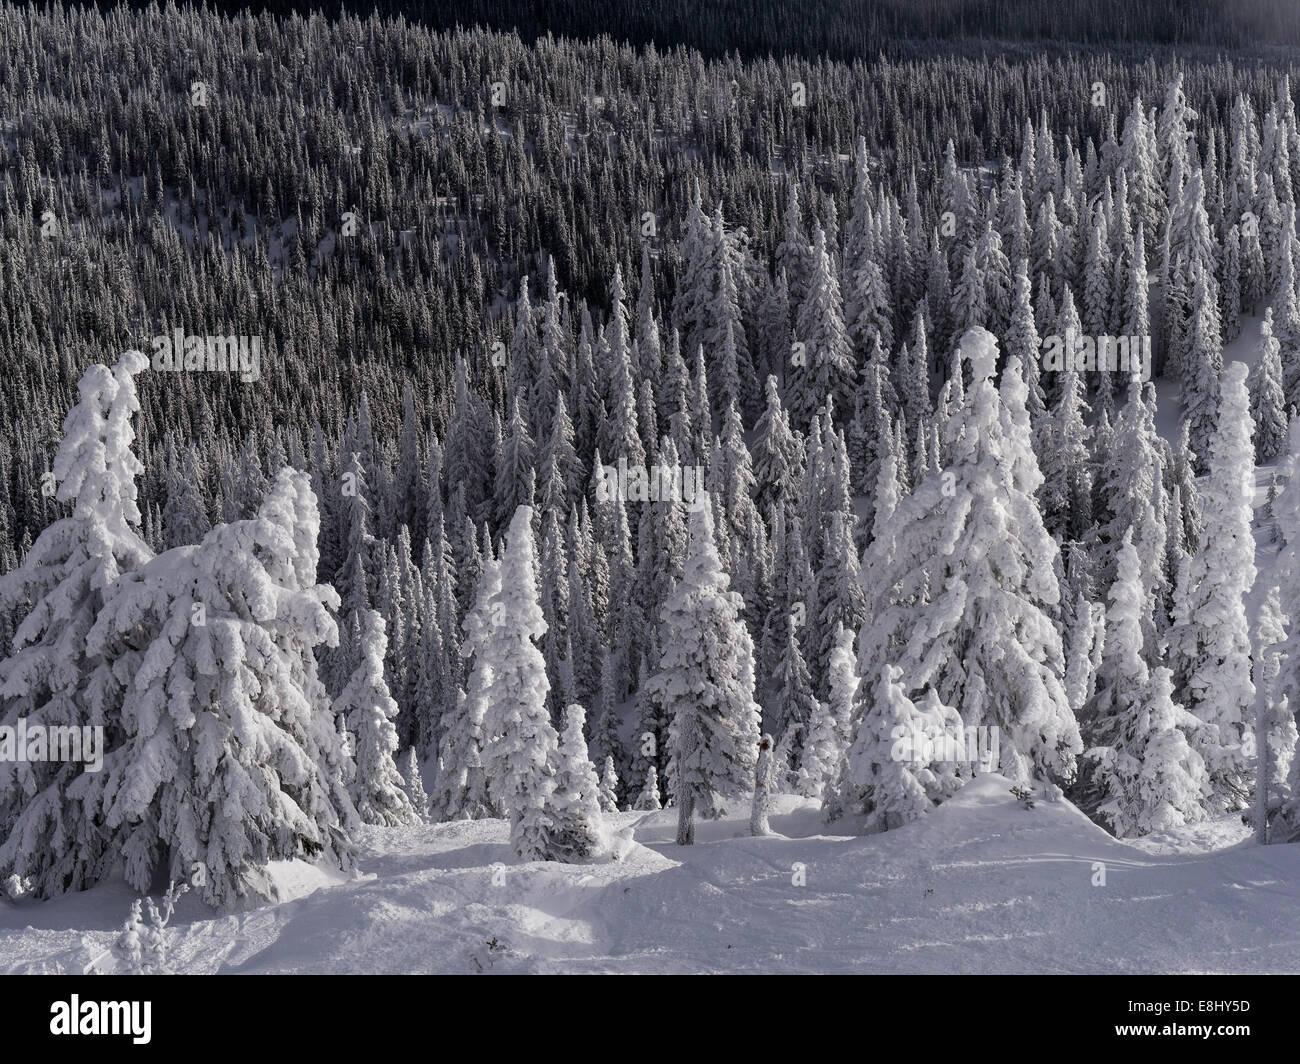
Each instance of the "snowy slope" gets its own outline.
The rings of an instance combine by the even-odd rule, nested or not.
[[[818,812],[801,798],[779,797],[772,838],[747,838],[744,814],[700,826],[695,848],[673,846],[674,812],[619,815],[635,825],[638,844],[620,865],[512,864],[502,821],[465,822],[368,832],[360,879],[339,882],[302,867],[280,869],[290,900],[216,919],[188,896],[175,919],[170,962],[183,972],[582,972],[1300,972],[1300,847],[1234,843],[1246,830],[1230,820],[1187,839],[1148,840],[1139,846],[1114,840],[1065,801],[1022,809],[1000,776],[981,777],[924,820],[879,837],[822,836]],[[0,972],[81,971],[110,941],[130,902],[125,887],[108,886],[44,904],[0,902]],[[1105,863],[1105,886],[1093,886],[1095,862]],[[794,885],[796,864],[804,865],[804,885]]]

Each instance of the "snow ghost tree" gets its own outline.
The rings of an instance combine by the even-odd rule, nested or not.
[[[849,814],[862,816],[866,834],[895,829],[927,812],[935,803],[952,795],[960,784],[957,774],[958,758],[964,750],[962,721],[956,711],[940,703],[932,690],[926,705],[916,706],[903,690],[901,668],[887,665],[874,686],[875,700],[862,717],[849,753],[835,808]]]
[[[674,799],[679,811],[678,845],[693,844],[695,817],[714,818],[722,814],[725,800],[750,793],[759,737],[760,709],[754,699],[754,668],[751,636],[740,617],[740,594],[728,590],[729,578],[717,554],[711,505],[704,504],[692,510],[687,556],[682,577],[664,605],[660,629],[662,651],[659,670],[650,680],[652,691],[668,714]]]
[[[750,835],[763,836],[771,834],[768,818],[771,795],[776,783],[774,744],[771,734],[765,734],[759,742],[754,791],[751,808],[750,827]]]
[[[605,855],[612,848],[603,826],[598,783],[591,789],[595,776],[582,734],[586,711],[571,705],[566,712],[566,738],[562,749],[545,705],[550,687],[539,642],[547,629],[539,599],[532,508],[521,504],[513,514],[492,595],[484,603],[488,617],[478,627],[471,689],[481,693],[484,705],[482,732],[484,743],[483,764],[492,799],[510,821],[512,847],[521,860],[581,861]]]
[[[119,832],[127,881],[145,891],[162,865],[171,879],[195,882],[207,902],[218,906],[253,892],[271,899],[276,893],[265,867],[272,860],[323,858],[344,869],[352,863],[348,835],[357,817],[344,788],[342,742],[314,668],[313,648],[336,645],[338,596],[329,586],[314,584],[318,514],[307,476],[284,467],[254,518],[214,527],[199,545],[171,549],[123,577],[87,637],[87,649],[118,661],[117,671],[130,677],[122,702],[123,743],[108,755],[97,794],[105,824]]]
[[[30,726],[77,729],[101,727],[105,745],[113,747],[122,741],[117,721],[124,678],[105,658],[88,648],[87,636],[119,576],[142,567],[152,553],[137,531],[141,517],[136,501],[136,479],[142,468],[133,450],[133,418],[139,407],[134,377],[149,365],[143,353],[129,350],[112,370],[98,364],[87,369],[78,386],[79,398],[63,422],[64,434],[50,473],[58,501],[72,508],[72,514],[44,528],[19,566],[0,579],[0,615],[27,609],[13,636],[11,656],[0,662],[0,725],[12,728],[22,719]],[[24,761],[0,760],[0,880],[15,876],[38,898],[89,887],[107,875],[116,856],[114,832],[95,813],[92,790],[97,781],[79,761]]]
[[[558,758],[558,740],[545,704],[550,687],[539,642],[546,628],[539,600],[530,506],[519,506],[511,521],[501,562],[499,587],[487,605],[492,620],[476,649],[470,690],[481,690],[484,701],[483,732],[485,773],[494,802],[510,822],[512,848],[522,861],[551,859],[552,805]]]
[[[885,665],[898,665],[904,694],[932,688],[942,702],[958,711],[966,727],[998,727],[1000,772],[1025,783],[1036,773],[1067,779],[1073,775],[1082,740],[1063,685],[1064,659],[1060,633],[1052,617],[1059,604],[1059,546],[1046,532],[1033,493],[1042,479],[1023,427],[1024,388],[1017,358],[1004,366],[1001,398],[993,383],[998,344],[988,331],[975,327],[964,334],[959,348],[972,372],[962,405],[954,411],[946,427],[948,467],[930,472],[900,504],[886,534],[873,540],[864,555],[862,574],[869,616],[859,636],[859,685],[854,704],[853,743],[868,712],[878,703]],[[855,792],[851,773],[836,800],[861,807],[867,795]]]

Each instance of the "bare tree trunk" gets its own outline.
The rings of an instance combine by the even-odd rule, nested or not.
[[[676,841],[677,845],[694,845],[694,816],[695,796],[689,788],[684,788],[684,793],[680,796],[679,807],[679,820]]]

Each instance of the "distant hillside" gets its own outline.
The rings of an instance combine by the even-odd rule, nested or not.
[[[734,51],[747,56],[794,54],[849,59],[885,52],[909,51],[928,41],[958,42],[970,38],[1104,45],[1195,45],[1227,49],[1300,44],[1300,7],[1291,0],[1191,0],[1175,3],[1146,0],[804,0],[794,3],[771,0],[471,0],[362,0],[306,5],[283,0],[250,3],[217,0],[206,5],[220,11],[265,10],[281,14],[312,8],[331,14],[343,9],[362,16],[373,11],[408,18],[436,28],[479,25],[504,30],[516,29],[527,40],[550,34],[584,39],[606,34],[620,41],[664,47],[687,45],[712,56]]]

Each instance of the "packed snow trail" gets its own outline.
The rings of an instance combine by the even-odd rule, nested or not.
[[[744,802],[725,819],[699,823],[695,847],[675,846],[676,811],[617,815],[622,824],[634,824],[638,844],[620,864],[512,863],[504,821],[459,822],[366,832],[359,879],[332,878],[299,863],[276,867],[287,901],[216,917],[187,895],[171,925],[169,961],[177,971],[199,973],[790,972],[991,973],[1300,972],[1300,846],[1255,847],[1232,819],[1199,826],[1184,839],[1164,836],[1134,845],[1113,839],[1064,800],[1025,808],[1009,794],[1009,781],[995,775],[980,778],[921,821],[882,835],[861,838],[825,835],[814,803],[785,795],[774,800],[771,837],[748,837]],[[110,945],[130,903],[130,890],[115,883],[51,902],[0,903],[0,972],[81,971]],[[114,970],[111,956],[98,969]]]

